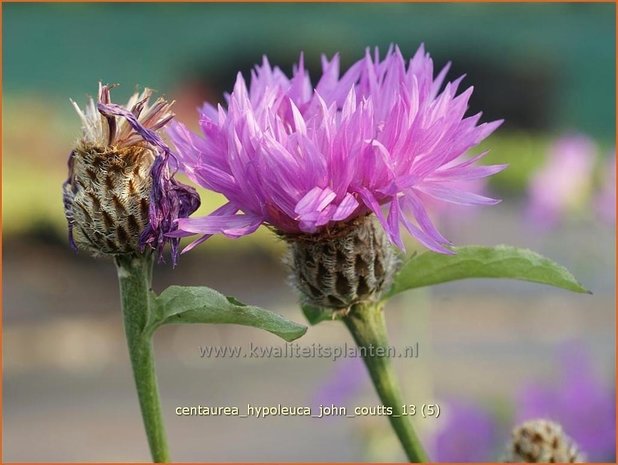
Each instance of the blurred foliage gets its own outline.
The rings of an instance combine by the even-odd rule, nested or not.
[[[471,110],[483,109],[487,119],[506,118],[506,128],[533,128],[552,131],[576,128],[598,138],[614,140],[615,58],[615,4],[291,4],[61,4],[6,4],[3,9],[4,67],[3,93],[8,100],[15,94],[31,93],[60,100],[59,111],[68,113],[67,98],[91,93],[96,80],[124,83],[117,96],[124,100],[136,84],[168,91],[189,80],[207,81],[217,99],[223,90],[229,90],[238,69],[245,72],[265,54],[287,69],[303,50],[306,62],[315,78],[320,53],[341,53],[343,67],[361,57],[365,47],[397,43],[408,56],[424,41],[439,67],[452,59],[452,76],[467,72],[466,83],[476,85]]]
[[[522,195],[529,174],[542,164],[549,143],[557,134],[576,129],[596,137],[607,149],[614,138],[614,28],[614,5],[606,4],[469,4],[320,4],[6,4],[3,9],[4,68],[3,207],[4,228],[6,235],[31,231],[65,240],[66,226],[62,210],[61,185],[66,175],[66,157],[79,131],[78,122],[67,100],[71,97],[83,102],[83,96],[93,93],[97,80],[123,83],[113,98],[123,102],[136,85],[146,84],[175,96],[195,80],[209,90],[208,99],[217,100],[230,88],[237,70],[247,71],[264,53],[287,70],[302,49],[314,79],[319,65],[319,54],[340,52],[344,67],[361,56],[365,46],[398,43],[408,56],[424,41],[439,67],[453,60],[452,78],[467,71],[466,83],[475,85],[471,111],[486,110],[483,121],[505,117],[506,123],[477,150],[491,149],[485,163],[509,163],[508,169],[490,179],[490,189],[503,197]],[[249,245],[255,240],[278,248],[278,241],[264,229],[238,242],[213,237],[215,244]],[[201,190],[203,204],[198,214],[207,214],[223,202],[220,196]]]
[[[490,164],[508,163],[508,168],[501,172],[489,178],[489,184],[494,191],[501,195],[520,195],[525,191],[530,175],[544,164],[546,153],[550,143],[550,136],[534,135],[522,132],[502,134],[499,128],[496,133],[481,143],[474,153],[479,153],[485,150],[490,150],[483,163]]]

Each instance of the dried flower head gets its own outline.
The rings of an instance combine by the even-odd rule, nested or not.
[[[263,223],[285,234],[319,234],[332,226],[374,213],[391,242],[403,249],[399,229],[400,223],[423,245],[438,252],[452,253],[447,247],[449,243],[433,226],[424,204],[427,196],[445,202],[467,205],[496,204],[496,200],[456,188],[455,181],[483,178],[504,169],[504,165],[477,166],[484,153],[470,158],[464,154],[489,135],[502,121],[477,125],[481,114],[464,117],[473,88],[456,95],[462,77],[441,89],[448,66],[434,78],[432,61],[422,46],[407,64],[398,48],[389,50],[384,59],[369,52],[340,78],[338,57],[323,60],[323,74],[313,89],[302,59],[290,78],[266,60],[253,71],[249,88],[240,74],[228,101],[227,109],[206,105],[202,108],[200,124],[205,137],[194,135],[181,124],[170,124],[169,133],[178,151],[180,167],[194,182],[227,196],[228,203],[207,217],[179,220],[179,229],[184,235],[222,233],[233,238],[252,233]],[[390,208],[386,216],[383,207]]]
[[[551,463],[581,463],[585,461],[584,457],[579,451],[576,445],[564,432],[559,424],[545,420],[531,420],[514,429],[504,462]]]
[[[110,86],[100,85],[97,105],[91,98],[84,112],[73,102],[82,122],[83,134],[69,158],[69,176],[63,187],[63,201],[69,228],[69,239],[74,248],[81,248],[96,256],[138,253],[147,244],[161,252],[166,241],[171,241],[174,253],[179,239],[166,238],[164,234],[176,228],[174,220],[180,216],[187,216],[199,206],[199,198],[194,189],[179,183],[172,178],[168,166],[171,152],[155,132],[167,124],[174,116],[170,109],[171,104],[160,98],[150,105],[151,89],[146,89],[140,94],[134,94],[125,108],[110,102]],[[170,184],[178,190],[161,195],[161,185]],[[168,208],[165,214],[160,213],[170,198],[175,208]]]

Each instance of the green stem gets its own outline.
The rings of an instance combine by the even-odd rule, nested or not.
[[[151,335],[144,332],[151,310],[150,290],[151,288],[152,256],[150,254],[143,256],[118,256],[116,260],[124,319],[125,332],[144,424],[153,461],[157,463],[165,463],[170,461],[162,415],[156,375]]]
[[[377,392],[384,406],[392,408],[392,414],[388,417],[410,462],[427,462],[428,458],[407,416],[403,412],[401,395],[391,362],[388,356],[379,356],[381,351],[383,355],[388,354],[388,339],[385,321],[381,306],[375,305],[355,305],[343,319],[358,346],[364,349],[362,353],[364,361]]]

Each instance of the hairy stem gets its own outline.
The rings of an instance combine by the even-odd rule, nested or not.
[[[152,255],[118,256],[116,260],[119,282],[125,330],[133,372],[144,424],[153,461],[157,463],[164,463],[170,461],[164,425],[161,410],[155,367],[154,356],[151,336],[143,333],[151,311],[150,293],[152,270]]]
[[[427,462],[428,458],[407,416],[403,414],[401,394],[398,384],[390,359],[385,356],[378,356],[381,350],[386,355],[388,346],[388,337],[383,312],[378,304],[372,305],[355,305],[343,319],[358,346],[364,349],[362,353],[365,364],[368,369],[371,379],[384,406],[392,408],[392,415],[389,415],[389,420],[410,462]]]

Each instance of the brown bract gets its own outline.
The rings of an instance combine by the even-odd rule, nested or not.
[[[390,283],[397,261],[396,255],[381,226],[377,224],[373,216],[365,216],[316,234],[281,235],[289,245],[288,255],[286,260],[290,268],[294,285],[300,291],[302,299],[306,304],[337,310],[349,309],[354,304],[377,301]]]
[[[72,152],[69,164],[69,178],[64,187],[65,205],[65,213],[72,228],[74,241],[77,247],[90,253],[95,256],[137,253],[140,249],[139,240],[140,234],[148,224],[149,200],[152,183],[150,171],[156,155],[150,148],[138,145],[120,148],[110,147],[103,148],[81,144]]]

